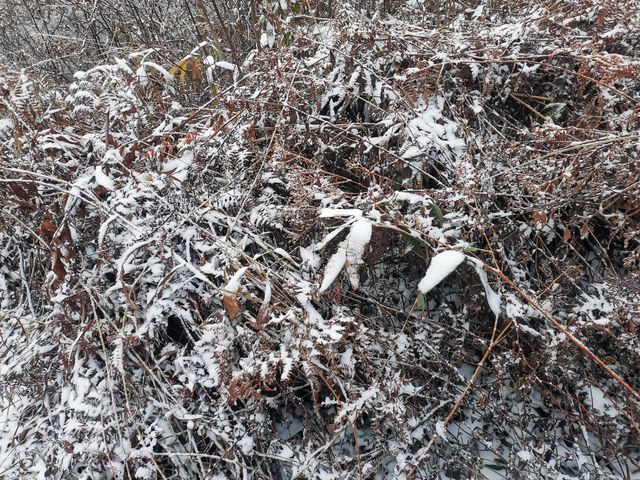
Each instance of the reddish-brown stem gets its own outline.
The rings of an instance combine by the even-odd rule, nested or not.
[[[617,373],[613,370],[601,359],[562,325],[562,324],[543,308],[532,298],[518,286],[511,281],[503,272],[488,265],[484,264],[485,270],[492,273],[497,276],[511,287],[524,300],[532,307],[539,311],[554,327],[558,331],[562,333],[567,339],[583,353],[593,360],[597,364],[611,377],[617,381],[625,390],[637,400],[640,401],[640,395]]]

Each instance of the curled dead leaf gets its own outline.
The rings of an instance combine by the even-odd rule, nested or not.
[[[585,224],[581,227],[580,232],[581,239],[584,239],[590,232],[590,228],[588,224]]]
[[[235,295],[224,295],[223,300],[223,306],[225,311],[231,320],[235,319],[239,315],[240,308]]]
[[[66,271],[63,264],[59,254],[57,251],[55,251],[52,260],[52,270],[55,274],[58,280],[64,281],[66,275]]]

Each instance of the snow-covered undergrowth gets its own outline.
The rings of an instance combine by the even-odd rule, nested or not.
[[[76,74],[68,86],[32,73],[5,71],[0,77],[0,478],[23,478],[230,478],[439,478],[640,478],[639,366],[640,244],[640,106],[639,7],[565,0],[510,12],[477,7],[452,18],[450,26],[416,22],[409,7],[392,17],[368,18],[343,4],[332,19],[283,13],[240,67],[211,57],[204,42],[180,63],[188,75],[146,50]],[[595,354],[618,379],[585,353]],[[574,343],[544,313],[566,328]]]

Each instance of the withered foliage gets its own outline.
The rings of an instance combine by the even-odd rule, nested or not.
[[[126,46],[82,60],[82,68],[67,82],[41,62],[21,70],[7,62],[0,73],[0,478],[136,478],[411,479],[523,478],[630,479],[640,476],[640,324],[640,7],[633,1],[561,0],[464,5],[453,2],[273,2],[239,18],[247,25],[234,44],[232,22],[214,38],[203,32],[234,11],[225,7],[217,21],[211,2],[192,2],[202,30],[174,59],[175,45],[153,49]],[[434,256],[450,249],[464,253],[466,261],[449,267],[440,256],[443,280],[427,292],[417,289]]]

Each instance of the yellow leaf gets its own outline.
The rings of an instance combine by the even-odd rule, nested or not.
[[[184,82],[186,79],[188,64],[190,60],[190,57],[186,57],[188,58],[182,60],[169,70],[169,73],[175,76],[179,75],[182,82]]]

